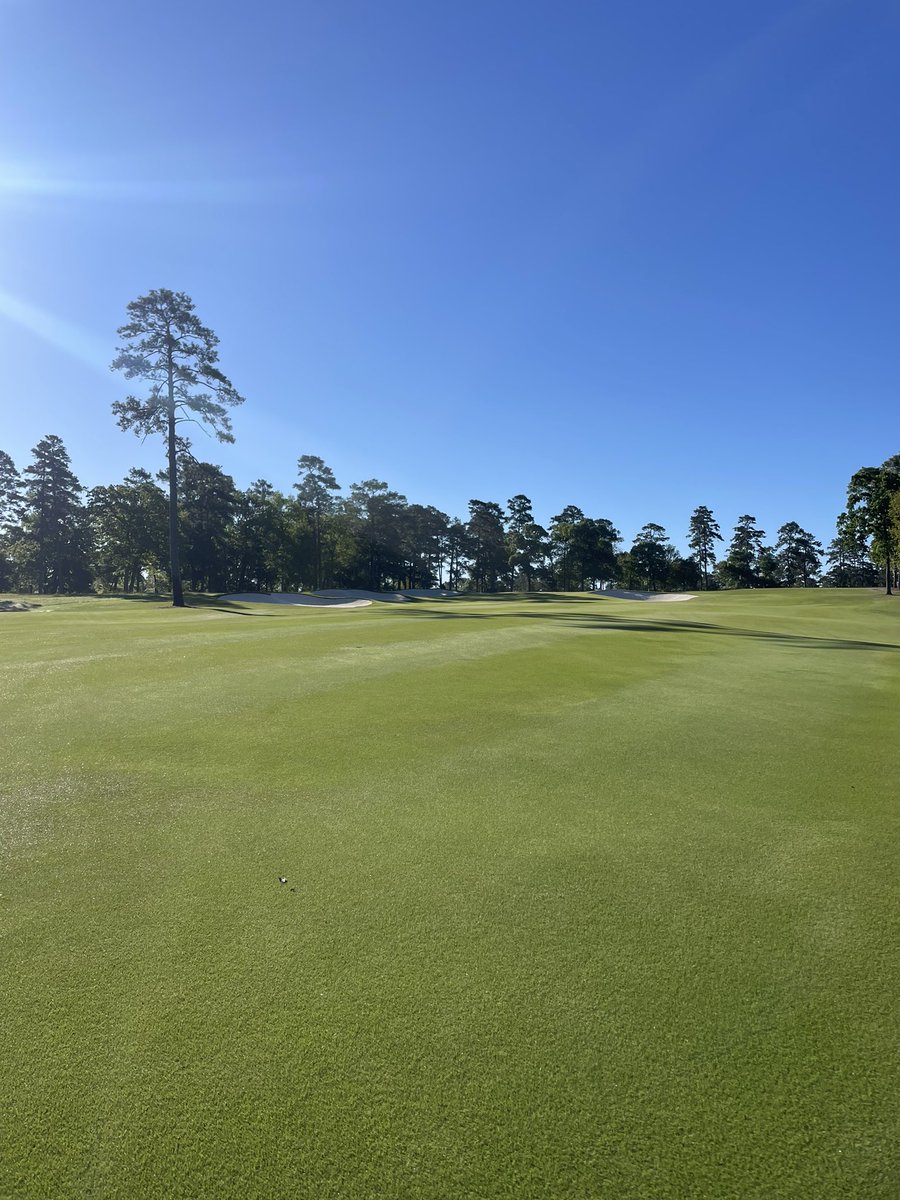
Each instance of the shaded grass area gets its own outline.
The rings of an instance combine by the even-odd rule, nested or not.
[[[669,610],[585,597],[429,602],[343,611],[223,605],[212,597],[188,610],[87,599],[11,615],[0,630],[0,679],[6,699],[0,769],[3,955],[0,1105],[5,1115],[0,1194],[371,1197],[887,1197],[896,1194],[896,831],[893,790],[900,719],[900,606],[868,593],[709,595]]]

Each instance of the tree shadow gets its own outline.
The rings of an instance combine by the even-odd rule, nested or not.
[[[158,594],[134,593],[119,593],[112,592],[108,593],[98,593],[95,598],[106,600],[113,600],[134,603],[139,603],[162,604],[171,605],[172,601],[170,596]]]
[[[478,593],[462,593],[454,597],[443,597],[439,599],[456,601],[509,602],[537,604],[554,602],[559,603],[592,603],[605,597],[603,592],[587,593],[533,592],[512,592]],[[426,599],[419,596],[417,599]]]
[[[716,636],[745,638],[812,649],[887,651],[900,650],[900,644],[786,633],[720,625],[708,622],[688,621],[660,618],[631,618],[610,614],[526,612],[515,615],[495,612],[469,612],[446,610],[428,612],[420,610],[416,615],[423,619],[448,620],[491,620],[502,616],[506,620],[511,619],[556,621],[567,626],[590,630],[625,633],[659,633],[666,634],[689,633]]]
[[[246,617],[263,617],[275,615],[271,613],[252,611],[246,611],[242,609],[213,605],[202,604],[204,605],[186,605],[186,607],[197,610],[210,611],[225,613],[229,615],[236,615]]]
[[[248,612],[238,608],[227,607],[223,604],[216,604],[217,596],[206,597],[195,593],[185,595],[184,608],[195,611],[217,611],[234,615],[249,616],[266,616],[272,614],[263,612]],[[96,596],[99,599],[124,601],[132,603],[147,603],[161,605],[167,608],[173,607],[171,595],[109,593]]]

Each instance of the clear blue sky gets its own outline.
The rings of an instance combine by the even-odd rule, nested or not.
[[[0,444],[22,468],[39,436],[60,434],[84,485],[118,480],[131,465],[161,466],[162,448],[118,432],[108,409],[128,388],[107,370],[127,301],[157,286],[187,291],[221,339],[221,365],[248,399],[235,418],[236,446],[195,439],[196,453],[219,463],[243,486],[261,476],[288,490],[300,453],[322,454],[343,484],[379,477],[410,498],[464,517],[469,497],[500,501],[524,490],[544,522],[569,502],[614,521],[629,539],[645,520],[662,522],[680,544],[693,507],[709,504],[727,532],[742,512],[754,513],[769,534],[790,519],[829,539],[850,473],[900,451],[900,149],[900,8],[894,0],[683,0],[460,0],[162,1],[146,4],[61,0],[0,0],[0,362]]]

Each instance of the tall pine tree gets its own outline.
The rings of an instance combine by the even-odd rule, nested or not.
[[[709,572],[715,565],[716,560],[714,550],[715,542],[723,540],[719,526],[709,508],[702,505],[695,509],[690,519],[688,544],[694,552],[694,558],[700,569],[703,590],[708,590],[709,582]]]
[[[21,527],[14,552],[18,559],[23,582],[41,594],[86,590],[90,584],[88,557],[88,533],[81,501],[82,487],[71,469],[69,456],[61,439],[55,435],[47,435],[33,449],[33,460],[23,471],[24,488]]]
[[[129,321],[117,330],[123,342],[111,366],[129,380],[136,379],[148,384],[148,393],[142,398],[131,396],[112,405],[120,427],[145,437],[151,434],[163,435],[167,450],[167,475],[169,498],[169,553],[173,606],[184,607],[179,547],[177,454],[179,449],[178,425],[189,421],[209,428],[222,443],[234,441],[228,410],[244,400],[218,366],[218,337],[197,318],[192,300],[184,293],[159,288],[131,302],[127,307]]]

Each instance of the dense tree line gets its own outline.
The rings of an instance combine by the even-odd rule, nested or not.
[[[175,462],[180,570],[187,588],[197,591],[266,591],[348,587],[374,589],[437,587],[485,592],[504,590],[590,590],[610,586],[639,590],[838,586],[873,586],[882,578],[896,586],[900,544],[900,459],[855,473],[834,539],[826,549],[794,521],[782,525],[771,545],[751,514],[740,516],[726,545],[712,511],[700,505],[685,523],[690,555],[680,555],[663,526],[647,522],[628,546],[610,518],[590,516],[570,504],[543,526],[536,521],[529,498],[520,493],[506,502],[471,499],[465,520],[450,516],[433,506],[412,503],[379,479],[367,479],[342,490],[331,468],[319,457],[304,454],[298,461],[297,482],[287,495],[262,478],[243,490],[217,465],[196,459],[186,439],[177,439]],[[171,590],[169,562],[168,470],[155,476],[136,467],[121,482],[82,489],[61,438],[48,434],[34,448],[31,461],[19,472],[9,455],[0,450],[0,590],[43,593],[95,591],[132,593],[146,589]]]
[[[897,585],[900,560],[900,456],[856,472],[849,483],[847,508],[827,549],[793,520],[781,526],[771,546],[752,515],[741,515],[720,558],[715,554],[724,537],[710,508],[698,505],[687,523],[688,556],[680,555],[663,526],[648,521],[628,548],[612,521],[567,504],[545,527],[536,521],[528,495],[516,494],[504,506],[493,500],[471,499],[466,520],[408,500],[377,478],[351,484],[344,494],[331,468],[317,455],[303,454],[297,461],[297,481],[286,495],[261,478],[242,491],[218,465],[198,460],[180,427],[187,423],[202,425],[222,441],[233,441],[228,410],[244,400],[218,366],[218,338],[200,321],[188,296],[161,288],[131,302],[113,367],[144,391],[112,405],[119,426],[143,436],[160,435],[165,447],[165,467],[156,476],[135,467],[120,483],[84,490],[74,474],[62,439],[52,434],[40,439],[20,475],[10,455],[0,450],[0,590],[45,593],[171,590],[174,604],[183,604],[182,581],[193,591],[289,591],[344,587],[378,590],[435,587],[482,592],[505,590],[591,590],[611,586],[644,591],[874,585],[882,572],[888,592]]]

